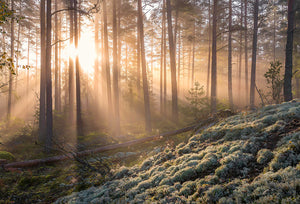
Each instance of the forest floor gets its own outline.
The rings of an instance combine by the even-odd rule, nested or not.
[[[41,166],[28,169],[18,169],[0,170],[0,203],[50,203],[55,201],[59,203],[142,203],[146,201],[164,203],[253,203],[300,203],[300,100],[295,100],[287,103],[267,106],[254,112],[244,112],[221,120],[216,124],[196,134],[188,133],[95,155],[76,162],[72,161],[66,161],[53,165]]]
[[[39,165],[29,168],[12,168],[4,169],[0,167],[0,203],[51,203],[63,196],[86,189],[93,186],[102,184],[111,177],[110,169],[116,169],[122,166],[133,166],[142,162],[145,157],[149,157],[154,151],[158,152],[162,150],[163,146],[170,146],[174,147],[181,142],[188,140],[192,133],[183,133],[172,137],[170,136],[131,146],[108,151],[102,153],[94,154],[84,158],[73,159],[48,165]],[[37,137],[37,133],[33,125],[26,124],[23,120],[14,119],[11,125],[12,128],[5,128],[5,123],[0,124],[0,135],[3,140],[0,140],[0,166],[2,158],[9,162],[24,161],[35,159],[40,159],[72,152],[73,148],[67,145],[65,149],[61,146],[56,147],[56,151],[50,154],[45,153],[42,146],[36,143]],[[92,132],[89,134],[78,138],[78,143],[79,151],[97,148],[110,144],[121,143],[131,140],[143,138],[146,135],[134,133],[118,138],[110,139],[106,133],[100,133]],[[160,124],[160,132],[176,129],[177,126],[167,121],[164,123]],[[140,126],[138,127],[126,127],[139,133]],[[179,127],[188,125],[183,123],[176,125]]]

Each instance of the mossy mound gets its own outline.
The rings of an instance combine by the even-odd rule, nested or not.
[[[0,159],[4,159],[10,161],[14,161],[15,160],[15,156],[9,152],[5,151],[0,151]]]
[[[300,203],[300,100],[295,100],[290,102],[277,105],[271,105],[254,112],[246,112],[227,118],[197,135],[192,136],[186,144],[182,143],[174,148],[167,148],[147,159],[141,164],[130,168],[124,167],[114,171],[112,179],[101,186],[87,189],[59,199],[55,203],[168,203]]]

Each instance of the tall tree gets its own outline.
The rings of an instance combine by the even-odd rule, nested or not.
[[[214,0],[213,9],[213,15],[212,42],[212,58],[211,77],[211,113],[215,113],[217,109],[217,16],[218,10],[217,12],[218,6],[218,0]]]
[[[242,75],[242,43],[243,33],[241,29],[239,32],[239,51],[238,68],[238,94],[240,102],[241,100],[241,93],[242,89],[241,91]],[[240,8],[241,9],[240,12],[240,27],[243,27],[243,1],[241,1]]]
[[[95,49],[96,55],[94,69],[94,88],[95,92],[96,102],[98,102],[99,88],[99,58],[100,54],[99,39],[99,12],[95,13]]]
[[[209,95],[209,91],[210,77],[210,71],[211,61],[210,63],[211,57],[211,1],[209,0],[208,5],[208,59],[207,76],[207,88],[206,92],[207,96]]]
[[[103,3],[103,35],[104,53],[103,53],[105,65],[104,71],[105,69],[105,73],[106,89],[107,99],[108,109],[112,110],[111,109],[112,100],[111,93],[111,80],[110,71],[109,52],[109,45],[108,38],[107,13],[107,9],[106,0],[103,0],[102,5]]]
[[[140,84],[141,72],[141,60],[140,45],[140,34],[138,28],[137,30],[137,40],[136,38],[137,42],[136,44],[137,46],[137,68],[136,73],[137,71],[136,75],[137,73],[137,83],[136,81],[137,85],[136,83],[137,87],[139,93],[140,89],[140,86],[141,82]],[[137,17],[137,29],[139,25],[138,24],[139,23],[138,20],[138,15]]]
[[[55,79],[55,83],[54,81],[55,87],[55,99],[54,106],[56,111],[60,109],[59,106],[59,72],[59,66],[58,51],[58,47],[59,49],[58,44],[59,46],[58,42],[60,39],[58,37],[58,15],[57,13],[54,17],[55,27],[55,35],[54,33],[55,39],[55,73],[54,75]],[[59,10],[58,9],[58,2],[59,1],[55,0],[55,11]]]
[[[248,24],[247,26],[248,20],[247,16],[248,6],[248,0],[245,0],[244,5],[244,16],[245,14],[244,21],[244,37],[245,45],[244,43],[245,60],[245,89],[246,99],[246,103],[248,103],[249,99],[249,90],[248,73],[248,33]]]
[[[74,98],[75,100],[74,93],[74,60],[72,55],[70,53],[69,60],[69,113],[70,123],[73,124],[74,122]],[[70,8],[69,12],[69,16],[70,28],[69,26],[70,34],[70,42],[69,42],[71,46],[74,44],[74,2],[75,1],[71,0],[69,2],[69,8]]]
[[[45,142],[46,134],[46,69],[45,65],[46,55],[45,51],[46,49],[46,40],[45,36],[46,32],[46,26],[45,28],[46,23],[45,14],[45,0],[41,0],[40,5],[40,27],[41,33],[40,31],[41,54],[40,59],[41,63],[40,74],[40,99],[39,97],[40,102],[39,113],[40,111],[39,118],[39,141],[41,142]]]
[[[12,73],[10,70],[9,75],[9,87],[8,100],[8,104],[7,117],[8,123],[10,122],[11,114],[12,96],[12,82],[13,80]],[[14,13],[13,13],[12,12],[11,25],[11,54],[12,64],[14,61]],[[14,1],[15,0],[11,0],[11,10],[14,12]]]
[[[170,0],[166,0],[167,8],[167,16],[168,28],[169,44],[170,58],[171,72],[171,76],[172,96],[172,117],[176,122],[178,119],[178,103],[177,90],[176,71],[176,63],[175,48],[173,36],[172,21],[172,11],[171,7]]]
[[[144,42],[144,36],[143,17],[142,4],[141,0],[138,0],[138,28],[140,35],[140,44],[142,68],[143,88],[144,95],[144,99],[145,119],[145,123],[146,131],[149,132],[151,131],[151,122],[150,103],[148,85],[147,75],[146,64],[145,47]]]
[[[162,115],[164,112],[163,97],[164,99],[163,92],[163,80],[164,58],[165,60],[164,53],[164,49],[165,37],[164,39],[165,27],[164,25],[165,21],[165,16],[164,12],[165,6],[165,0],[163,0],[162,7],[162,21],[161,38],[161,49],[160,66],[160,111]]]
[[[163,9],[162,13],[163,17],[162,21],[163,31],[163,40],[164,38],[163,47],[163,59],[164,57],[163,64],[163,108],[165,116],[167,113],[167,56],[167,46],[166,41],[167,43],[166,34],[166,0],[163,0]]]
[[[80,76],[81,78],[80,70],[79,57],[77,53],[75,62],[76,70],[76,113],[77,135],[81,136],[82,134],[83,136],[83,123],[81,113],[81,87]],[[74,6],[75,10],[74,15],[74,22],[75,40],[75,47],[76,51],[78,49],[79,33],[78,24],[79,26],[78,17],[78,11],[77,0],[74,0]]]
[[[118,57],[118,40],[117,21],[116,0],[113,0],[113,81],[114,99],[114,103],[113,101],[114,107],[114,127],[115,135],[119,135],[120,133],[120,122],[119,103],[119,76]]]
[[[228,92],[230,107],[232,110],[233,106],[233,102],[232,85],[232,0],[229,0],[229,24],[228,41]]]
[[[256,78],[256,61],[257,43],[258,24],[258,8],[259,0],[255,0],[254,5],[254,16],[253,14],[254,21],[253,34],[252,47],[252,59],[251,72],[250,91],[250,105],[251,109],[254,109],[255,105],[255,96]]]
[[[51,66],[51,47],[52,49],[51,42],[51,29],[52,25],[51,18],[51,0],[47,0],[47,12],[46,14],[47,18],[46,23],[47,21],[46,36],[46,130],[47,134],[45,146],[46,146],[46,150],[49,151],[52,145],[53,131],[53,125],[52,104],[52,87]]]
[[[289,101],[293,99],[292,92],[292,85],[293,57],[293,39],[294,29],[295,9],[295,0],[288,0],[288,21],[287,38],[286,47],[285,66],[284,85],[284,99],[285,101]]]

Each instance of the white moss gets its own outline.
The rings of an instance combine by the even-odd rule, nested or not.
[[[259,164],[263,164],[264,165],[268,163],[273,157],[274,155],[270,150],[266,149],[261,149],[257,154],[257,161]]]
[[[94,187],[81,192],[75,193],[60,199],[55,203],[154,203],[242,203],[266,203],[270,202],[293,203],[299,203],[299,195],[295,189],[300,189],[300,134],[299,129],[295,131],[291,125],[291,129],[286,129],[292,120],[298,120],[300,116],[300,101],[268,106],[256,112],[246,112],[228,118],[209,128],[202,133],[191,137],[187,144],[182,143],[174,149],[169,148],[161,149],[151,153],[152,157],[148,158],[139,166],[131,167],[122,167],[115,172],[112,180],[99,187]],[[289,134],[280,134],[281,139],[272,151],[263,148],[269,147],[269,142],[278,131],[294,131]],[[254,178],[252,172],[259,176]],[[252,182],[249,184],[249,177]]]

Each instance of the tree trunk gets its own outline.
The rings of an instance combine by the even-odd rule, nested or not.
[[[15,91],[17,96],[18,94],[18,75],[19,59],[19,55],[21,54],[17,54],[16,57],[16,67],[15,71],[16,73],[15,79],[16,77],[15,82]],[[21,44],[20,42],[21,28],[21,24],[19,21],[18,25],[18,29],[17,33],[18,31],[17,38],[17,50],[19,53],[20,49],[20,45]],[[22,8],[22,4],[20,4],[19,13],[20,17],[21,16]]]
[[[196,20],[197,19],[193,18],[193,30],[192,45],[192,82],[191,87],[194,87],[195,79],[195,46],[196,30]],[[194,0],[193,5],[194,3],[194,7],[196,7],[196,1]]]
[[[164,114],[167,115],[167,60],[166,56],[167,52],[166,40],[167,42],[166,35],[166,0],[163,0],[163,34],[163,40],[164,38],[163,47],[163,59],[164,57],[163,64],[163,78],[164,76],[163,83],[163,106]]]
[[[114,99],[114,128],[115,134],[117,137],[120,133],[120,122],[119,103],[119,77],[118,58],[118,40],[117,21],[116,1],[117,0],[113,0],[113,79]]]
[[[195,75],[195,41],[196,33],[195,35],[196,31],[195,33],[196,28],[195,25],[195,21],[194,19],[193,28],[193,33],[192,48],[192,71],[191,76],[192,74],[191,79],[191,87],[194,87]]]
[[[164,45],[165,41],[164,34],[165,30],[164,32],[165,27],[164,24],[165,17],[164,13],[165,5],[165,0],[163,0],[162,11],[163,9],[162,16],[162,22],[161,39],[161,50],[160,67],[160,113],[163,114],[164,112],[163,97],[164,99],[163,92],[163,77],[164,61],[165,57],[164,56]]]
[[[167,6],[167,14],[168,28],[169,44],[170,58],[171,72],[171,76],[172,96],[172,117],[174,121],[177,121],[178,119],[178,106],[177,91],[176,72],[176,63],[175,48],[173,38],[172,20],[172,16],[171,11],[172,13],[171,7],[170,0],[166,0]]]
[[[9,72],[9,85],[8,102],[7,119],[9,125],[9,123],[11,118],[11,114],[12,96],[12,80],[13,80],[12,76],[12,72],[10,70]],[[11,25],[11,54],[12,64],[14,61],[14,15],[12,12]],[[13,12],[14,8],[14,0],[11,0],[11,9]]]
[[[28,39],[27,46],[27,64],[29,67],[30,61],[30,42],[31,38],[30,29],[29,30],[28,36],[27,41]],[[27,76],[26,83],[26,90],[27,100],[29,96],[29,87],[30,89],[29,85],[30,77],[29,79],[30,75],[28,68],[26,71]]]
[[[41,142],[45,142],[46,136],[46,85],[46,68],[45,64],[46,56],[45,49],[46,51],[46,45],[45,30],[46,32],[45,24],[46,26],[45,17],[45,0],[41,0],[40,5],[40,27],[41,33],[40,31],[41,37],[41,57],[40,84],[40,104],[39,113],[40,111],[39,118],[39,141]]]
[[[36,56],[35,63],[35,80],[34,87],[36,87],[36,91],[35,89],[36,93],[38,90],[37,91],[38,79],[38,26],[36,26],[35,39],[35,45],[36,43],[35,50],[35,58]]]
[[[247,10],[248,0],[245,0],[244,13],[245,13],[244,22],[244,27],[245,27],[244,31],[245,49],[245,84],[246,104],[247,106],[249,99],[249,90],[248,73],[248,36],[247,31],[248,33],[247,24]]]
[[[107,89],[106,94],[107,92],[108,110],[110,110],[112,109],[112,105],[111,88],[111,80],[110,71],[109,52],[108,36],[107,21],[107,11],[106,0],[103,0],[103,24],[104,50],[105,71],[106,89]]]
[[[58,67],[59,72],[58,75],[58,82],[59,80],[58,85],[58,111],[61,112],[62,103],[61,102],[61,89],[62,91],[61,86],[62,80],[61,65],[62,59],[61,55],[62,51],[62,45],[61,47],[62,42],[59,42],[59,55],[58,62],[59,60]],[[61,25],[62,19],[61,14],[59,14],[59,20],[58,37],[60,41],[61,37],[61,33],[62,23]],[[61,8],[61,1],[60,4],[59,8]]]
[[[275,63],[276,57],[276,19],[277,21],[276,16],[275,1],[273,0],[273,60]]]
[[[47,0],[47,19],[46,40],[46,130],[47,134],[45,146],[47,151],[49,151],[52,146],[53,133],[53,129],[52,100],[52,89],[51,68],[51,0]]]
[[[152,128],[151,127],[151,122],[150,103],[149,94],[147,77],[146,62],[145,50],[144,41],[144,34],[143,19],[142,4],[141,0],[138,0],[138,31],[140,34],[140,48],[141,52],[142,68],[143,88],[144,95],[144,99],[145,119],[145,127],[147,132],[151,132]]]
[[[74,120],[74,80],[74,60],[72,54],[69,57],[69,114],[70,124],[72,124],[73,125],[75,121]],[[73,0],[70,0],[69,2],[71,11],[69,11],[70,19],[70,45],[73,45],[74,41],[74,4]],[[72,47],[71,48],[72,50]]]
[[[257,41],[258,23],[258,6],[259,0],[255,0],[254,7],[254,24],[253,33],[252,52],[252,59],[251,72],[250,91],[250,105],[251,109],[254,109],[255,105],[255,99],[256,73],[256,59],[257,45]]]
[[[76,70],[76,114],[77,134],[78,136],[82,136],[83,134],[83,124],[81,114],[81,87],[80,74],[80,70],[79,57],[77,53],[75,62]],[[74,21],[75,39],[75,49],[78,50],[79,32],[78,25],[77,4],[77,0],[74,0],[74,6],[75,10],[74,15]]]
[[[233,109],[233,102],[232,85],[232,0],[229,0],[229,25],[228,42],[228,93],[230,108]]]
[[[217,18],[218,0],[214,0],[213,11],[213,19],[212,46],[212,59],[211,78],[211,112],[212,114],[216,113],[217,107]]]
[[[239,31],[239,55],[238,72],[238,95],[239,101],[240,103],[242,98],[241,95],[241,84],[242,80],[241,76],[242,70],[242,42],[243,32],[241,31]],[[242,28],[243,20],[243,1],[241,1],[241,10],[240,21],[240,25]]]
[[[286,54],[285,66],[284,85],[284,99],[285,101],[289,101],[292,100],[293,96],[292,95],[292,81],[293,61],[293,38],[294,28],[295,8],[295,0],[289,0],[288,3],[288,26],[287,33]]]
[[[180,88],[180,76],[181,60],[181,31],[180,26],[179,24],[178,33],[178,54],[177,58],[178,58],[177,70],[178,68],[177,73],[178,71],[177,80],[178,94],[179,96]]]
[[[208,60],[207,77],[207,87],[206,94],[208,98],[209,94],[209,90],[210,78],[210,67],[211,61],[210,63],[211,57],[211,4],[210,0],[209,0],[208,17]]]
[[[118,42],[117,40],[118,52],[118,61],[117,59],[118,68],[119,78],[121,79],[122,70],[121,65],[121,56],[122,58],[121,53],[122,48],[121,33],[121,12],[122,0],[118,0],[117,3],[116,8],[117,6],[117,36]],[[120,86],[119,88],[121,88]]]
[[[141,60],[140,45],[140,34],[138,30],[137,28],[137,70],[136,69],[137,75],[137,82],[136,82],[138,94],[140,91],[140,80],[141,66],[140,68],[141,64]],[[137,18],[137,27],[138,29],[138,16]]]
[[[58,37],[58,14],[57,14],[53,17],[55,17],[54,21],[55,21],[55,54],[55,87],[55,110],[58,111],[59,109],[59,76],[59,68],[58,51],[58,40],[61,40]],[[55,11],[59,10],[58,9],[58,2],[59,1],[55,0]]]
[[[99,58],[100,54],[99,43],[99,13],[95,13],[95,48],[96,56],[95,60],[94,75],[94,86],[95,100],[96,104],[94,105],[98,105],[99,99]]]

